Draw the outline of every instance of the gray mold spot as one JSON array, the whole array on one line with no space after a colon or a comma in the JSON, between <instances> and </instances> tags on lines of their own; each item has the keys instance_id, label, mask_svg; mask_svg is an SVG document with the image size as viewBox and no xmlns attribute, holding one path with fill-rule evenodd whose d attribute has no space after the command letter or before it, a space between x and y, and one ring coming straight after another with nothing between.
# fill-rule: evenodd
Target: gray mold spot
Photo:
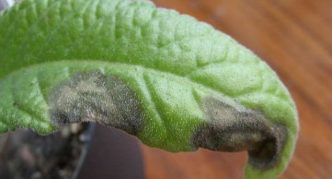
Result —
<instances>
[{"instance_id":1,"label":"gray mold spot","mask_svg":"<svg viewBox=\"0 0 332 179\"><path fill-rule=\"evenodd\" d=\"M217 99L209 97L204 100L204 108L209 120L197 129L193 137L193 145L196 147L203 147L212 150L234 152L248 150L249 156L249 163L258 168L264 169L272 167L277 163L280 156L281 151L286 139L287 130L284 126L272 124L271 122L266 120L264 116L259 112L250 110L238 109L223 102Z\"/></svg>"},{"instance_id":2,"label":"gray mold spot","mask_svg":"<svg viewBox=\"0 0 332 179\"><path fill-rule=\"evenodd\" d=\"M51 119L56 125L61 125L69 123L84 122L96 122L106 126L110 126L124 130L131 134L136 134L141 129L143 121L141 106L134 92L121 80L113 76L107 76L99 72L88 72L86 73L79 73L73 76L67 81L65 81L53 89L49 98L49 104L50 108L49 111Z\"/></svg>"}]
</instances>

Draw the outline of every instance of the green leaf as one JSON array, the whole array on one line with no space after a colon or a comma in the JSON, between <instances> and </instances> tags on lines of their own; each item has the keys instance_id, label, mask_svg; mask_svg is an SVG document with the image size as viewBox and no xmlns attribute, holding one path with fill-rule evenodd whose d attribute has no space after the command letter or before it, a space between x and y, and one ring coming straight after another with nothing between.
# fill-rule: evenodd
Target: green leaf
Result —
<instances>
[{"instance_id":1,"label":"green leaf","mask_svg":"<svg viewBox=\"0 0 332 179\"><path fill-rule=\"evenodd\" d=\"M25 0L0 14L0 132L7 132L21 127L32 129L40 134L49 134L66 123L92 121L121 129L140 138L147 145L171 151L192 151L200 147L223 151L234 151L248 150L249 159L246 171L246 178L273 178L281 174L286 168L294 150L298 132L298 119L295 106L287 90L270 67L251 52L228 36L216 30L209 25L198 21L189 16L179 14L175 11L156 8L150 1L112 0Z\"/></svg>"}]
</instances>

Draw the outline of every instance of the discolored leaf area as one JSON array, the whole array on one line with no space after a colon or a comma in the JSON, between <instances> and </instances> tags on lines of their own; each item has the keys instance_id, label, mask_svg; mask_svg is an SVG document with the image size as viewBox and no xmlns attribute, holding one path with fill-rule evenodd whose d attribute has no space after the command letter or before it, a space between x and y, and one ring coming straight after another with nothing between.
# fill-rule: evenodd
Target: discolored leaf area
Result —
<instances>
[{"instance_id":1,"label":"discolored leaf area","mask_svg":"<svg viewBox=\"0 0 332 179\"><path fill-rule=\"evenodd\" d=\"M24 0L16 5L0 14L0 131L5 132L21 128L30 128L40 134L50 134L66 123L91 121L118 128L136 136L147 145L175 152L180 151L192 151L201 147L213 150L234 152L248 149L249 159L245 174L247 178L275 178L285 170L294 150L298 131L298 119L296 109L288 91L268 65L247 49L228 36L206 24L186 15L181 15L175 11L155 7L149 0Z\"/></svg>"}]
</instances>

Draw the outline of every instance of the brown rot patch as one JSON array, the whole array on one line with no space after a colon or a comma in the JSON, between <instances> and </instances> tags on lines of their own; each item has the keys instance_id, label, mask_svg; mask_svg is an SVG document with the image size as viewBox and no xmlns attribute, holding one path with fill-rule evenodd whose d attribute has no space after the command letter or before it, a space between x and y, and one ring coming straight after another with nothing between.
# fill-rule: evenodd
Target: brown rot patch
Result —
<instances>
[{"instance_id":1,"label":"brown rot patch","mask_svg":"<svg viewBox=\"0 0 332 179\"><path fill-rule=\"evenodd\" d=\"M277 163L280 156L281 151L286 139L287 131L285 127L281 125L276 125L266 120L260 112L242 109L238 109L225 103L220 100L213 98L205 98L204 103L205 112L210 120L198 128L193 137L193 145L196 147L201 147L213 150L233 152L248 150L249 156L249 162L254 166L261 169L264 169L272 167Z\"/></svg>"},{"instance_id":2,"label":"brown rot patch","mask_svg":"<svg viewBox=\"0 0 332 179\"><path fill-rule=\"evenodd\" d=\"M143 119L140 104L134 92L121 80L113 76L107 76L99 72L90 72L86 73L79 73L73 76L68 80L62 83L53 89L49 98L49 103L50 109L49 111L51 119L56 125L60 125L68 123L83 122L91 121L118 128L126 131L131 134L137 134L143 124Z\"/></svg>"}]
</instances>

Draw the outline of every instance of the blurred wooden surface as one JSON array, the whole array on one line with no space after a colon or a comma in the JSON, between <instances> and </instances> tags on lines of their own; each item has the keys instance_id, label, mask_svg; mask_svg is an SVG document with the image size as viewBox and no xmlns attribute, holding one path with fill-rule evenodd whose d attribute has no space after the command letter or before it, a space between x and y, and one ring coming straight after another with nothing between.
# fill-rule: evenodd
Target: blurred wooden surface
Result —
<instances>
[{"instance_id":1,"label":"blurred wooden surface","mask_svg":"<svg viewBox=\"0 0 332 179\"><path fill-rule=\"evenodd\" d=\"M251 49L270 64L277 72L292 94L296 102L300 116L301 130L295 155L287 171L279 178L284 179L313 179L318 178L327 179L332 177L332 0L202 0L155 0L156 4L161 7L172 8L186 14L190 14L200 20L210 23L216 28L223 31ZM243 168L246 158L246 153L233 154L229 153L213 152L202 150L192 153L185 153L173 154L142 146L144 153L147 179L160 179L179 178L184 179L243 178Z\"/></svg>"}]
</instances>

